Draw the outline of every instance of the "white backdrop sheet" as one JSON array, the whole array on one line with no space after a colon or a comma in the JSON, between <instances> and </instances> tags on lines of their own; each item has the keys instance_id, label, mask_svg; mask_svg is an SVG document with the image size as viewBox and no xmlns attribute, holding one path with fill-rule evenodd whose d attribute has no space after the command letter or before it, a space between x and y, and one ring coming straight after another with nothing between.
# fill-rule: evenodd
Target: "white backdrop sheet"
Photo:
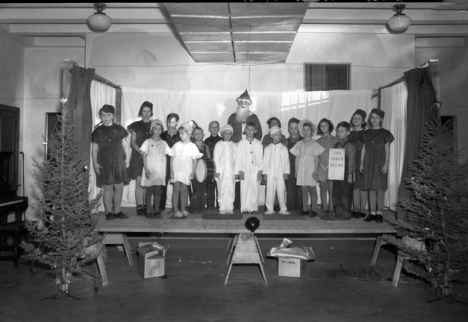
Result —
<instances>
[{"instance_id":1,"label":"white backdrop sheet","mask_svg":"<svg viewBox=\"0 0 468 322\"><path fill-rule=\"evenodd\" d=\"M387 129L394 135L395 139L390 146L390 155L388 181L388 188L385 200L385 206L396 212L399 186L402 179L402 175L406 142L407 103L407 98L408 94L406 82L403 81L390 87L381 90L381 109L386 113L383 123L383 127Z\"/></svg>"},{"instance_id":2,"label":"white backdrop sheet","mask_svg":"<svg viewBox=\"0 0 468 322\"><path fill-rule=\"evenodd\" d=\"M369 113L372 108L371 100L372 90L352 90L348 91L286 92L261 92L253 91L249 92L252 102L251 110L257 114L262 125L263 136L269 130L266 122L269 117L276 116L282 123L283 132L288 138L287 123L290 118L295 117L300 120L306 118L317 124L322 118L329 118L335 125L343 120L349 122L354 111L358 108L362 109ZM142 89L122 87L122 124L125 128L132 123L139 120L138 112L142 102L147 101L153 103L153 118L160 118L165 125L166 116L171 112L176 113L180 116L179 124L189 120L195 120L204 130L206 138L209 134L208 125L213 120L217 120L221 126L227 123L228 117L235 112L237 107L236 98L242 93L238 91L234 92L226 91L173 91L158 89ZM122 206L135 206L135 199L134 195L135 181L133 180L124 190ZM264 202L264 187L260 194L260 203Z\"/></svg>"}]
</instances>

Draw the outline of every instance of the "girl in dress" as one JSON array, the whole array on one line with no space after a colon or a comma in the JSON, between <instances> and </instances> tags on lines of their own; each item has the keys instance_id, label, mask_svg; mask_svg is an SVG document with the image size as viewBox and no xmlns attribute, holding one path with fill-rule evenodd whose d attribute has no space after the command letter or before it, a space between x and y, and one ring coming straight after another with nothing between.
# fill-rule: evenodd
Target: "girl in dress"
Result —
<instances>
[{"instance_id":1,"label":"girl in dress","mask_svg":"<svg viewBox=\"0 0 468 322\"><path fill-rule=\"evenodd\" d=\"M363 145L362 141L360 139L364 130L366 129L366 124L365 120L367 113L363 110L357 109L352 116L350 123L352 127L348 140L354 144L355 148L355 153L356 169L360 169L361 157L361 152ZM366 208L368 200L367 191L361 190L361 184L362 176L360 171L355 171L355 177L353 195L353 207L352 218L356 218L361 219L366 217Z\"/></svg>"},{"instance_id":2,"label":"girl in dress","mask_svg":"<svg viewBox=\"0 0 468 322\"><path fill-rule=\"evenodd\" d=\"M316 188L318 177L318 156L322 154L325 149L311 137L315 132L315 125L309 120L302 120L299 124L300 133L304 139L296 143L290 151L292 154L296 156L296 171L297 185L302 187L303 211L302 215L310 215L312 217L318 216L315 210L317 206L317 200L318 198ZM311 197L311 207L310 214L308 207L309 193Z\"/></svg>"},{"instance_id":3,"label":"girl in dress","mask_svg":"<svg viewBox=\"0 0 468 322\"><path fill-rule=\"evenodd\" d=\"M369 117L370 129L362 132L361 140L364 144L361 153L361 160L360 171L363 175L362 180L362 189L369 192L370 214L363 220L367 222L374 221L383 222L383 209L385 193L388 186L388 170L390 154L390 143L395 139L390 131L382 128L382 123L385 113L377 109L373 109Z\"/></svg>"},{"instance_id":4,"label":"girl in dress","mask_svg":"<svg viewBox=\"0 0 468 322\"><path fill-rule=\"evenodd\" d=\"M185 122L178 130L181 141L177 142L172 148L171 169L171 179L174 184L173 187L173 198L172 203L174 211L174 217L186 217L190 215L186 209L188 199L188 188L194 176L197 159L203 156L199 151L195 144L191 140L191 136L193 127L193 123L189 122ZM180 198L180 210L178 204Z\"/></svg>"},{"instance_id":5,"label":"girl in dress","mask_svg":"<svg viewBox=\"0 0 468 322\"><path fill-rule=\"evenodd\" d=\"M142 176L141 185L146 188L145 200L147 209L146 212L146 217L150 219L161 219L162 217L160 213L160 199L162 191L162 187L166 185L166 155L172 156L172 151L166 142L159 137L164 130L162 121L156 119L151 122L151 129L152 137L144 141L140 149L143 155L144 169ZM153 208L151 201L153 196L154 197Z\"/></svg>"},{"instance_id":6,"label":"girl in dress","mask_svg":"<svg viewBox=\"0 0 468 322\"><path fill-rule=\"evenodd\" d=\"M135 197L137 208L137 215L145 215L146 213L143 196L144 196L144 188L141 184L143 165L143 155L140 148L143 142L147 139L151 137L151 120L153 104L145 100L141 106L138 115L142 119L129 125L128 129L131 134L131 139L130 143L132 151L130 160L129 171L130 179L136 180L135 189Z\"/></svg>"},{"instance_id":7,"label":"girl in dress","mask_svg":"<svg viewBox=\"0 0 468 322\"><path fill-rule=\"evenodd\" d=\"M125 139L129 133L120 125L113 123L115 112L114 106L108 105L104 105L99 112L102 124L93 131L91 139L92 143L92 158L94 170L96 174L97 186L104 189L103 200L106 216L106 220L112 220L115 218L124 219L129 217L121 212L120 207L122 199L124 182L128 182L129 178L126 167L126 159L125 148L127 144Z\"/></svg>"},{"instance_id":8,"label":"girl in dress","mask_svg":"<svg viewBox=\"0 0 468 322\"><path fill-rule=\"evenodd\" d=\"M334 148L338 140L335 136L331 135L333 131L334 127L332 122L325 118L319 122L317 134L322 135L317 141L325 150L318 158L318 179L320 187L320 192L323 212L328 213L334 209L333 200L333 181L328 179L328 172L329 150L330 148ZM329 205L327 208L327 190L328 192Z\"/></svg>"}]
</instances>

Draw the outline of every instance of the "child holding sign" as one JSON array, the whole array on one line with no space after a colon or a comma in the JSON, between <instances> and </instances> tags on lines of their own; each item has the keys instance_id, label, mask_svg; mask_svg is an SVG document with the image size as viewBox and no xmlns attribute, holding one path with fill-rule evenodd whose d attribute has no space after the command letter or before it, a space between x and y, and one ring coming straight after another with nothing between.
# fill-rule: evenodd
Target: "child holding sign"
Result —
<instances>
[{"instance_id":1,"label":"child holding sign","mask_svg":"<svg viewBox=\"0 0 468 322\"><path fill-rule=\"evenodd\" d=\"M336 218L340 220L347 220L351 219L351 207L353 200L353 176L355 169L356 162L355 161L355 148L353 143L348 140L348 137L350 133L350 124L346 122L340 122L337 126L336 135L339 140L334 149L345 149L344 176L344 180L333 180L333 200Z\"/></svg>"}]
</instances>

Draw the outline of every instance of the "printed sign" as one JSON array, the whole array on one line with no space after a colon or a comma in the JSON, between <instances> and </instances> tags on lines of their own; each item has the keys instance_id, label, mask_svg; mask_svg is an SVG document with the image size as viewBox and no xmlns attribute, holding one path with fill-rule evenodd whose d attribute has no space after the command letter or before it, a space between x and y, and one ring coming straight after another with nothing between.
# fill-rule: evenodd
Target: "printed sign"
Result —
<instances>
[{"instance_id":1,"label":"printed sign","mask_svg":"<svg viewBox=\"0 0 468 322\"><path fill-rule=\"evenodd\" d=\"M330 180L344 180L345 168L345 149L330 149L329 151L328 178Z\"/></svg>"}]
</instances>

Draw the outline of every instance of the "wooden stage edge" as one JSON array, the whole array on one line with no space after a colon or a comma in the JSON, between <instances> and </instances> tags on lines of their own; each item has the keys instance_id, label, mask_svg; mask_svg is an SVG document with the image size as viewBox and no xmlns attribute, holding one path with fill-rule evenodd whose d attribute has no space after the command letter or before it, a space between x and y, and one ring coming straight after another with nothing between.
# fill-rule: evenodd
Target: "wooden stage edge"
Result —
<instances>
[{"instance_id":1,"label":"wooden stage edge","mask_svg":"<svg viewBox=\"0 0 468 322\"><path fill-rule=\"evenodd\" d=\"M244 224L246 219L253 216L260 219L260 227L255 231L255 235L268 234L350 234L394 234L398 231L388 222L395 219L394 213L388 210L384 212L384 223L379 223L373 222L369 223L365 222L361 219L353 219L345 221L326 221L319 218L308 218L305 220L296 220L292 219L282 220L264 220L264 217L269 216L261 213L255 214L244 214L240 220L202 219L203 214L199 213L190 215L187 219L177 219L171 218L170 210L167 210L162 213L164 219L156 219L150 220L143 216L137 216L135 208L123 208L122 211L131 217L127 219L115 219L111 221L106 221L104 213L99 213L95 215L98 219L96 230L102 233L159 233L210 234L238 234L247 232Z\"/></svg>"}]
</instances>

